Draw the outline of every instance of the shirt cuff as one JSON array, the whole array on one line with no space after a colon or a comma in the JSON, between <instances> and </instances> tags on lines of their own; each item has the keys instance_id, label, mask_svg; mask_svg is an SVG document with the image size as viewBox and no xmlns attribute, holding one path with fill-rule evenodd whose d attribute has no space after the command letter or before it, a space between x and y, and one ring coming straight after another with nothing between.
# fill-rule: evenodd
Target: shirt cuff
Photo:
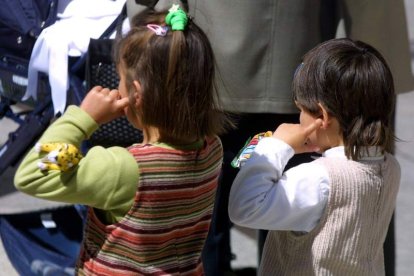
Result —
<instances>
[{"instance_id":1,"label":"shirt cuff","mask_svg":"<svg viewBox=\"0 0 414 276\"><path fill-rule=\"evenodd\" d=\"M287 159L288 160L293 157L295 153L292 147L283 141L279 139L271 137L267 137L262 139L261 139L255 149L255 152L261 155L271 156L276 154L278 155L282 154L283 155L283 159Z\"/></svg>"}]
</instances>

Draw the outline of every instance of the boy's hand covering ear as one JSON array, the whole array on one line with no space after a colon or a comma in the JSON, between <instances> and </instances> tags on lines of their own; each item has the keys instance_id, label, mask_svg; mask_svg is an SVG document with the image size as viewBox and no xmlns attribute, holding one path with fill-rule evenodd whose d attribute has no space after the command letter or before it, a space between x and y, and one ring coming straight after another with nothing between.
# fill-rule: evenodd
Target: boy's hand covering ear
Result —
<instances>
[{"instance_id":1,"label":"boy's hand covering ear","mask_svg":"<svg viewBox=\"0 0 414 276\"><path fill-rule=\"evenodd\" d=\"M322 119L317 119L312 123L305 127L298 124L281 124L276 130L273 134L273 137L281 140L290 145L294 150L296 154L300 153L311 152L318 152L320 149L315 145L310 144L308 137L315 131L321 127L323 123Z\"/></svg>"}]
</instances>

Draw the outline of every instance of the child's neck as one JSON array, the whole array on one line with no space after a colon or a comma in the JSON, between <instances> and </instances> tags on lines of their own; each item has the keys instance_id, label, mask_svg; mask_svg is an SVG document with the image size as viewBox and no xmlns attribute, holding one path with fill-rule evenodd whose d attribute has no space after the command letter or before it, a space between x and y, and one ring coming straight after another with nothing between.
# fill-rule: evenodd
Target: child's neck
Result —
<instances>
[{"instance_id":1,"label":"child's neck","mask_svg":"<svg viewBox=\"0 0 414 276\"><path fill-rule=\"evenodd\" d=\"M195 137L190 137L183 139L177 139L173 137L170 136L166 137L161 137L160 133L158 129L154 127L151 127L143 129L143 142L141 142L145 144L156 143L166 143L174 145L188 145L197 142L197 138Z\"/></svg>"},{"instance_id":2,"label":"child's neck","mask_svg":"<svg viewBox=\"0 0 414 276\"><path fill-rule=\"evenodd\" d=\"M322 151L325 151L331 148L332 148L345 145L344 144L343 139L339 125L339 124L336 119L332 119L330 124L320 133L320 137L318 138L322 141L321 146Z\"/></svg>"}]
</instances>

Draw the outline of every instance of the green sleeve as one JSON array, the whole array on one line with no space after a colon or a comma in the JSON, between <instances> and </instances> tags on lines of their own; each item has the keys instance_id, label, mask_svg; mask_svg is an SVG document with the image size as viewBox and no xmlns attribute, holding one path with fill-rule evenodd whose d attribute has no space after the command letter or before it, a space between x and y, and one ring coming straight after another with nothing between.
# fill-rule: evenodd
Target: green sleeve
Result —
<instances>
[{"instance_id":1,"label":"green sleeve","mask_svg":"<svg viewBox=\"0 0 414 276\"><path fill-rule=\"evenodd\" d=\"M14 179L16 188L23 192L39 198L55 201L87 205L104 211L105 217L111 221L117 221L126 214L133 202L139 176L137 163L133 157L125 148L119 147L104 148L96 145L90 149L77 166L68 171L64 172L53 170L42 172L36 165L46 153L38 153L31 149L18 168ZM97 123L85 112L77 106L70 106L61 118L55 121L45 132L40 139L40 143L57 142L71 143L79 147L82 141L88 138L98 127Z\"/></svg>"}]
</instances>

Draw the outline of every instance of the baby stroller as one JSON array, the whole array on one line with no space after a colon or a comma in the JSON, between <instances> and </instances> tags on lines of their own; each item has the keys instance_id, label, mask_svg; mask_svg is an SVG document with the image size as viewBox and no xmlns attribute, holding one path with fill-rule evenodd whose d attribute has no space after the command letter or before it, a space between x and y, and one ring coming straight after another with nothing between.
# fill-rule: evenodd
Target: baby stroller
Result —
<instances>
[{"instance_id":1,"label":"baby stroller","mask_svg":"<svg viewBox=\"0 0 414 276\"><path fill-rule=\"evenodd\" d=\"M10 133L8 140L0 149L0 174L2 174L7 167L15 165L19 158L31 144L37 138L47 125L53 115L50 105L50 99L47 95L48 88L44 76L39 76L39 85L38 90L45 92L40 94L38 104L31 100L24 103L30 108L23 111L16 111L12 107L21 102L27 85L28 68L31 51L39 34L41 33L42 29L48 27L56 21L57 0L41 0L39 1L6 1L0 11L0 51L0 119L7 118L11 119L20 126L18 132ZM18 133L25 133L21 137L17 137Z\"/></svg>"}]
</instances>

